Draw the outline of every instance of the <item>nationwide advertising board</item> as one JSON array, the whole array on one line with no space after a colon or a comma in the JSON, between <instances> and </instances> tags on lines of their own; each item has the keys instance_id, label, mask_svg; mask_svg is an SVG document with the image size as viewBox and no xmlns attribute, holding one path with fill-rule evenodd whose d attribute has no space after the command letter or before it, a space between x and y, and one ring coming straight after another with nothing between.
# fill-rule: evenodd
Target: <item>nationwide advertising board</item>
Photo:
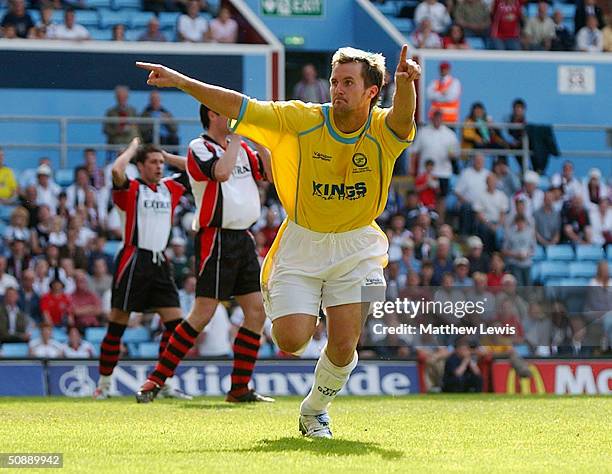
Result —
<instances>
[{"instance_id":1,"label":"nationwide advertising board","mask_svg":"<svg viewBox=\"0 0 612 474\"><path fill-rule=\"evenodd\" d=\"M98 376L97 361L84 361L63 360L46 362L0 361L0 396L43 395L80 397L92 396ZM405 395L420 392L416 362L391 362L377 361L373 362L361 362L351 376L341 395ZM294 395L305 395L311 387L315 361L293 361L259 361L253 379L253 386L259 391L273 396ZM169 382L193 396L217 396L226 393L230 385L231 361L187 361L179 366L175 377ZM153 368L152 361L122 361L114 371L111 394L118 396L134 394ZM19 374L24 374L33 367L37 368L37 377L29 374L20 378Z\"/></svg>"},{"instance_id":2,"label":"nationwide advertising board","mask_svg":"<svg viewBox=\"0 0 612 474\"><path fill-rule=\"evenodd\" d=\"M597 395L603 395L612 393L612 360L593 360L527 360L531 374L531 378L520 378L515 371L507 361L498 361L493 364L493 384L495 393L500 393L576 395L580 394Z\"/></svg>"}]
</instances>

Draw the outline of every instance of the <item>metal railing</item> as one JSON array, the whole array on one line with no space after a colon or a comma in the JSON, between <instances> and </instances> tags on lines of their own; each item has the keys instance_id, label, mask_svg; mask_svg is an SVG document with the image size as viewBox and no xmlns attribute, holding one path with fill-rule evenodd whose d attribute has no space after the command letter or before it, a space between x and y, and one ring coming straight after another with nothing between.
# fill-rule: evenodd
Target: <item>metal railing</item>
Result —
<instances>
[{"instance_id":1,"label":"metal railing","mask_svg":"<svg viewBox=\"0 0 612 474\"><path fill-rule=\"evenodd\" d=\"M179 125L187 125L199 127L200 122L197 118L174 117L170 119L162 118L69 116L0 115L0 127L3 122L22 122L34 124L56 123L58 128L58 138L56 142L45 143L17 142L0 142L0 146L7 149L58 150L60 158L60 167L67 167L69 150L83 150L87 148L93 148L100 151L120 151L125 148L126 144L91 143L78 143L68 139L69 126L90 123L99 124L101 130L105 123L124 123L130 125L152 125L152 143L160 145L160 132L162 125L169 123ZM461 148L462 156L472 156L476 154L483 154L493 156L501 156L512 154L522 157L523 169L529 169L529 162L531 155L529 140L527 133L522 133L522 139L521 148L503 148L499 149L475 148ZM612 125L552 124L553 131L558 132L566 131L577 132L602 132L612 136ZM560 149L561 156L566 156L592 158L612 158L612 149L606 150L584 149L566 150ZM488 128L507 131L512 130L525 130L525 126L520 124L496 122L487 124ZM464 127L470 127L475 128L479 125L457 122L444 124L456 129L460 138ZM186 144L175 146L164 146L168 151L179 152L186 149Z\"/></svg>"}]
</instances>

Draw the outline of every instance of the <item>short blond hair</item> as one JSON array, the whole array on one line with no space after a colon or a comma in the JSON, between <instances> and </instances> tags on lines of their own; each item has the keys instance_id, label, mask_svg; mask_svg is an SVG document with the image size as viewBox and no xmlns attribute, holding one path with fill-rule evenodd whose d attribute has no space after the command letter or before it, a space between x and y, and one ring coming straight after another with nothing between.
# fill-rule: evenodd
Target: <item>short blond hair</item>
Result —
<instances>
[{"instance_id":1,"label":"short blond hair","mask_svg":"<svg viewBox=\"0 0 612 474\"><path fill-rule=\"evenodd\" d=\"M362 63L362 75L366 88L374 85L378 86L378 93L371 101L371 106L375 105L382 90L385 74L385 57L379 53L373 53L350 47L345 47L337 50L332 57L332 68L338 64L357 63Z\"/></svg>"}]
</instances>

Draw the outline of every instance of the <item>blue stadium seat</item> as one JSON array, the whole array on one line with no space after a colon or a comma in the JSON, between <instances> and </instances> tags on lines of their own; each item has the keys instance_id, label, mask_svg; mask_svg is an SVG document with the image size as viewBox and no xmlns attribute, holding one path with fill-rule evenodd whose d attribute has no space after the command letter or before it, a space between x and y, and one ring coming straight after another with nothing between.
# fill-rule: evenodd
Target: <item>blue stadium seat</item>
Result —
<instances>
[{"instance_id":1,"label":"blue stadium seat","mask_svg":"<svg viewBox=\"0 0 612 474\"><path fill-rule=\"evenodd\" d=\"M38 24L40 21L41 15L39 10L31 9L30 8L27 12L30 16L31 17L34 24ZM3 16L3 14L1 11L0 14L0 20Z\"/></svg>"},{"instance_id":2,"label":"blue stadium seat","mask_svg":"<svg viewBox=\"0 0 612 474\"><path fill-rule=\"evenodd\" d=\"M375 5L377 8L383 15L388 16L396 16L398 12L396 2L386 2L382 4L378 3Z\"/></svg>"},{"instance_id":3,"label":"blue stadium seat","mask_svg":"<svg viewBox=\"0 0 612 474\"><path fill-rule=\"evenodd\" d=\"M138 345L139 356L143 358L157 359L159 350L159 342L143 342Z\"/></svg>"},{"instance_id":4,"label":"blue stadium seat","mask_svg":"<svg viewBox=\"0 0 612 474\"><path fill-rule=\"evenodd\" d=\"M52 338L61 343L64 343L68 341L68 336L67 332L65 328L59 328L57 327L52 329Z\"/></svg>"},{"instance_id":5,"label":"blue stadium seat","mask_svg":"<svg viewBox=\"0 0 612 474\"><path fill-rule=\"evenodd\" d=\"M570 276L569 272L569 268L567 264L563 262L551 261L545 261L540 263L539 268L539 278L542 282L546 282L553 278L566 278Z\"/></svg>"},{"instance_id":6,"label":"blue stadium seat","mask_svg":"<svg viewBox=\"0 0 612 474\"><path fill-rule=\"evenodd\" d=\"M117 10L127 9L138 10L142 9L142 4L141 0L113 0L112 7Z\"/></svg>"},{"instance_id":7,"label":"blue stadium seat","mask_svg":"<svg viewBox=\"0 0 612 474\"><path fill-rule=\"evenodd\" d=\"M402 34L407 35L411 33L414 29L414 25L412 20L407 18L398 18L392 17L388 18L391 22Z\"/></svg>"},{"instance_id":8,"label":"blue stadium seat","mask_svg":"<svg viewBox=\"0 0 612 474\"><path fill-rule=\"evenodd\" d=\"M486 49L486 45L483 39L479 37L465 37L466 41L471 48L474 49Z\"/></svg>"},{"instance_id":9,"label":"blue stadium seat","mask_svg":"<svg viewBox=\"0 0 612 474\"><path fill-rule=\"evenodd\" d=\"M143 28L138 28L136 29L128 29L125 33L125 39L128 41L138 41L138 40L142 34L147 30Z\"/></svg>"},{"instance_id":10,"label":"blue stadium seat","mask_svg":"<svg viewBox=\"0 0 612 474\"><path fill-rule=\"evenodd\" d=\"M123 341L127 344L128 343L138 343L145 342L150 340L150 336L149 332L146 328L142 327L135 328L128 328L125 332L123 337Z\"/></svg>"},{"instance_id":11,"label":"blue stadium seat","mask_svg":"<svg viewBox=\"0 0 612 474\"><path fill-rule=\"evenodd\" d=\"M75 13L75 21L80 24L87 28L97 27L99 23L99 19L98 12L93 10L77 10Z\"/></svg>"},{"instance_id":12,"label":"blue stadium seat","mask_svg":"<svg viewBox=\"0 0 612 474\"><path fill-rule=\"evenodd\" d=\"M104 253L106 254L114 257L117 253L123 242L119 241L107 241L105 244L104 249Z\"/></svg>"},{"instance_id":13,"label":"blue stadium seat","mask_svg":"<svg viewBox=\"0 0 612 474\"><path fill-rule=\"evenodd\" d=\"M28 344L24 343L4 343L0 348L0 354L4 357L28 357L29 348Z\"/></svg>"},{"instance_id":14,"label":"blue stadium seat","mask_svg":"<svg viewBox=\"0 0 612 474\"><path fill-rule=\"evenodd\" d=\"M590 278L594 277L596 273L597 263L592 261L580 261L576 262L569 262L569 271L570 277L575 278Z\"/></svg>"},{"instance_id":15,"label":"blue stadium seat","mask_svg":"<svg viewBox=\"0 0 612 474\"><path fill-rule=\"evenodd\" d=\"M608 244L606 248L606 253L608 261L612 261L612 244Z\"/></svg>"},{"instance_id":16,"label":"blue stadium seat","mask_svg":"<svg viewBox=\"0 0 612 474\"><path fill-rule=\"evenodd\" d=\"M4 234L8 225L5 221L1 220L0 221L0 236L1 238Z\"/></svg>"},{"instance_id":17,"label":"blue stadium seat","mask_svg":"<svg viewBox=\"0 0 612 474\"><path fill-rule=\"evenodd\" d=\"M589 280L586 278L564 278L557 281L558 282L558 286L573 287L582 287L587 285Z\"/></svg>"},{"instance_id":18,"label":"blue stadium seat","mask_svg":"<svg viewBox=\"0 0 612 474\"><path fill-rule=\"evenodd\" d=\"M85 339L94 345L100 344L104 338L106 332L106 328L102 327L91 327L85 329Z\"/></svg>"},{"instance_id":19,"label":"blue stadium seat","mask_svg":"<svg viewBox=\"0 0 612 474\"><path fill-rule=\"evenodd\" d=\"M580 245L576 247L576 259L579 260L598 261L605 258L602 246L590 245Z\"/></svg>"},{"instance_id":20,"label":"blue stadium seat","mask_svg":"<svg viewBox=\"0 0 612 474\"><path fill-rule=\"evenodd\" d=\"M59 169L55 171L55 180L58 185L62 187L68 187L73 183L74 179L74 169L63 168L65 169ZM94 30L92 29L90 33ZM92 37L93 38L93 34Z\"/></svg>"},{"instance_id":21,"label":"blue stadium seat","mask_svg":"<svg viewBox=\"0 0 612 474\"><path fill-rule=\"evenodd\" d=\"M115 11L103 9L99 11L100 13L100 28L111 28L117 24L121 24L128 25L130 21L130 12L122 11Z\"/></svg>"},{"instance_id":22,"label":"blue stadium seat","mask_svg":"<svg viewBox=\"0 0 612 474\"><path fill-rule=\"evenodd\" d=\"M179 12L160 12L158 19L160 23L160 28L163 29L170 27L174 29L176 26L177 21L180 14Z\"/></svg>"},{"instance_id":23,"label":"blue stadium seat","mask_svg":"<svg viewBox=\"0 0 612 474\"><path fill-rule=\"evenodd\" d=\"M102 9L103 8L109 9L112 7L111 2L111 0L85 0L85 4L90 8Z\"/></svg>"},{"instance_id":24,"label":"blue stadium seat","mask_svg":"<svg viewBox=\"0 0 612 474\"><path fill-rule=\"evenodd\" d=\"M10 218L12 213L16 206L8 205L4 205L0 206L0 220L2 220L8 223L10 222Z\"/></svg>"},{"instance_id":25,"label":"blue stadium seat","mask_svg":"<svg viewBox=\"0 0 612 474\"><path fill-rule=\"evenodd\" d=\"M546 252L548 260L563 261L569 261L574 260L574 252L572 246L568 244L559 244L561 245L548 246Z\"/></svg>"},{"instance_id":26,"label":"blue stadium seat","mask_svg":"<svg viewBox=\"0 0 612 474\"><path fill-rule=\"evenodd\" d=\"M52 21L58 24L63 24L64 16L64 11L62 10L54 10L52 14Z\"/></svg>"},{"instance_id":27,"label":"blue stadium seat","mask_svg":"<svg viewBox=\"0 0 612 474\"><path fill-rule=\"evenodd\" d=\"M546 255L544 247L537 245L535 251L535 255L534 253L533 260L536 262L542 261L546 259Z\"/></svg>"},{"instance_id":28,"label":"blue stadium seat","mask_svg":"<svg viewBox=\"0 0 612 474\"><path fill-rule=\"evenodd\" d=\"M152 12L134 12L131 16L130 24L130 28L142 28L146 27L151 18L155 16Z\"/></svg>"},{"instance_id":29,"label":"blue stadium seat","mask_svg":"<svg viewBox=\"0 0 612 474\"><path fill-rule=\"evenodd\" d=\"M111 29L107 29L91 28L89 30L91 38L91 39L101 41L110 41L112 38L112 31Z\"/></svg>"}]
</instances>

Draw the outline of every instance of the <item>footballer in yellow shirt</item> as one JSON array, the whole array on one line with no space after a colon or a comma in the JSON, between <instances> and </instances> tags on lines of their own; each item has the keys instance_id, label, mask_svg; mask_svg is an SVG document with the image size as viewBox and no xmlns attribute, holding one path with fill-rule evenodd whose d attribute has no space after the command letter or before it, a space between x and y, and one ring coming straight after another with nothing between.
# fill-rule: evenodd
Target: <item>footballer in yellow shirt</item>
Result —
<instances>
[{"instance_id":1,"label":"footballer in yellow shirt","mask_svg":"<svg viewBox=\"0 0 612 474\"><path fill-rule=\"evenodd\" d=\"M231 119L232 130L270 149L275 186L289 217L283 224L262 268L262 292L267 314L273 321L272 334L281 351L298 354L307 346L317 325L320 305L325 309L328 341L316 366L312 388L300 406L299 429L307 437L332 438L328 409L331 402L346 383L357 362L357 346L369 304L363 299L362 287L384 287L383 267L386 263L387 239L373 222L384 208L395 159L415 137L414 115L416 103L415 81L420 77L420 66L407 58L408 46L403 45L395 74L395 92L391 109L380 109L376 105L383 84L385 61L383 56L351 48L340 48L333 56L330 83L331 103L323 105L298 102L259 102L234 91L203 83L159 64L136 63L150 72L147 83L159 87L176 87L191 95L212 110Z\"/></svg>"}]
</instances>

